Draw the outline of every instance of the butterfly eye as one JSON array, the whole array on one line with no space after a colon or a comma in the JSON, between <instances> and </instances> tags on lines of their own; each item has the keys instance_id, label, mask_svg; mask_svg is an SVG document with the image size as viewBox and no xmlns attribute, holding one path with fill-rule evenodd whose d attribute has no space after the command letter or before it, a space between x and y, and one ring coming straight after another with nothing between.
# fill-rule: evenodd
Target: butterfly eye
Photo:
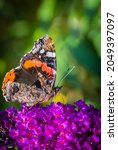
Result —
<instances>
[{"instance_id":1,"label":"butterfly eye","mask_svg":"<svg viewBox=\"0 0 118 150\"><path fill-rule=\"evenodd\" d=\"M14 83L13 90L13 94L14 94L19 91L19 89L17 85L15 84Z\"/></svg>"}]
</instances>

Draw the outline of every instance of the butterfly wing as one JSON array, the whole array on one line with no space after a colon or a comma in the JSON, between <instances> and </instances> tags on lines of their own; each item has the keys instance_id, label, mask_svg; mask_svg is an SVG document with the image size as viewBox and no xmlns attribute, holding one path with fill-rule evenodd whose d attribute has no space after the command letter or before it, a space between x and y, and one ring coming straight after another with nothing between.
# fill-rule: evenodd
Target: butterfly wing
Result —
<instances>
[{"instance_id":1,"label":"butterfly wing","mask_svg":"<svg viewBox=\"0 0 118 150\"><path fill-rule=\"evenodd\" d=\"M4 98L5 96L6 101L17 101L22 102L33 101L35 100L30 98L32 98L31 93L31 88L32 82L33 84L36 80L37 79L31 76L33 75L28 74L24 69L23 70L20 66L16 68L9 71L5 76L2 87L3 93ZM33 85L32 88L34 88ZM35 87L36 89L36 86ZM29 100L30 99L32 100Z\"/></svg>"},{"instance_id":2,"label":"butterfly wing","mask_svg":"<svg viewBox=\"0 0 118 150\"><path fill-rule=\"evenodd\" d=\"M25 102L29 105L33 105L35 103L45 101L50 99L59 88L56 88L54 87L56 75L56 59L54 45L51 38L47 35L43 37L35 42L33 49L31 51L24 55L20 62L20 66L14 69L13 69L7 73L4 79L2 88L3 92L3 95L7 101L14 101Z\"/></svg>"},{"instance_id":3,"label":"butterfly wing","mask_svg":"<svg viewBox=\"0 0 118 150\"><path fill-rule=\"evenodd\" d=\"M52 92L51 91L54 86L56 77L56 56L55 51L54 44L51 38L47 35L39 39L35 42L34 46L30 52L25 55L24 56L21 60L20 64L22 68L28 72L28 73L37 78L37 80L39 80L42 87L42 88L46 89L47 87L47 85L49 85L48 92Z\"/></svg>"}]
</instances>

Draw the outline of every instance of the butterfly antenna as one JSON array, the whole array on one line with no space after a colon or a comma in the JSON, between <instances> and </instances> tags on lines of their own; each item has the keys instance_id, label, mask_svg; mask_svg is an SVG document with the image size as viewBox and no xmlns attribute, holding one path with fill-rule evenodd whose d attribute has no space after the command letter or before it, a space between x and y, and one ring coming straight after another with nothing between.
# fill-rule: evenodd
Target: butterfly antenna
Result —
<instances>
[{"instance_id":1,"label":"butterfly antenna","mask_svg":"<svg viewBox=\"0 0 118 150\"><path fill-rule=\"evenodd\" d=\"M69 67L66 72L62 77L58 83L57 86L61 83L59 82L61 82L72 72L75 67L74 65L71 69Z\"/></svg>"}]
</instances>

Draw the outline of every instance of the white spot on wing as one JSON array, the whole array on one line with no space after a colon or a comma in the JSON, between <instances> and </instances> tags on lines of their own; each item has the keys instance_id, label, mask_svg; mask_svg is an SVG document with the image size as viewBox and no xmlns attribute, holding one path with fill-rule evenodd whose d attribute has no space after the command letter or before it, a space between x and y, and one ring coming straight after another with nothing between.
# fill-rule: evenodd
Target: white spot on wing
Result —
<instances>
[{"instance_id":1,"label":"white spot on wing","mask_svg":"<svg viewBox=\"0 0 118 150\"><path fill-rule=\"evenodd\" d=\"M53 57L54 59L55 55L56 57L55 52L47 52L46 55L48 57Z\"/></svg>"},{"instance_id":2,"label":"white spot on wing","mask_svg":"<svg viewBox=\"0 0 118 150\"><path fill-rule=\"evenodd\" d=\"M19 66L14 69L20 69L20 66Z\"/></svg>"},{"instance_id":3,"label":"white spot on wing","mask_svg":"<svg viewBox=\"0 0 118 150\"><path fill-rule=\"evenodd\" d=\"M41 54L45 52L44 48L43 50L42 48L40 51Z\"/></svg>"}]
</instances>

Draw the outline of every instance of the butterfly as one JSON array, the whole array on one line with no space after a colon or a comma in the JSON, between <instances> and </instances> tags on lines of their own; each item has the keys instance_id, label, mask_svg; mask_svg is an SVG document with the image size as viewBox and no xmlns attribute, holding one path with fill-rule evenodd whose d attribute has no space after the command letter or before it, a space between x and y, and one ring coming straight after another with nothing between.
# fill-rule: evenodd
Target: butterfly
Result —
<instances>
[{"instance_id":1,"label":"butterfly","mask_svg":"<svg viewBox=\"0 0 118 150\"><path fill-rule=\"evenodd\" d=\"M13 102L17 101L21 103L26 103L27 106L32 106L37 103L46 102L59 92L62 86L58 87L59 86L55 86L56 76L57 63L56 58L55 47L51 37L47 35L46 35L36 41L35 42L33 47L30 52L27 53L21 58L19 66L9 71L5 76L2 87L3 95L4 96L6 101Z\"/></svg>"}]
</instances>

